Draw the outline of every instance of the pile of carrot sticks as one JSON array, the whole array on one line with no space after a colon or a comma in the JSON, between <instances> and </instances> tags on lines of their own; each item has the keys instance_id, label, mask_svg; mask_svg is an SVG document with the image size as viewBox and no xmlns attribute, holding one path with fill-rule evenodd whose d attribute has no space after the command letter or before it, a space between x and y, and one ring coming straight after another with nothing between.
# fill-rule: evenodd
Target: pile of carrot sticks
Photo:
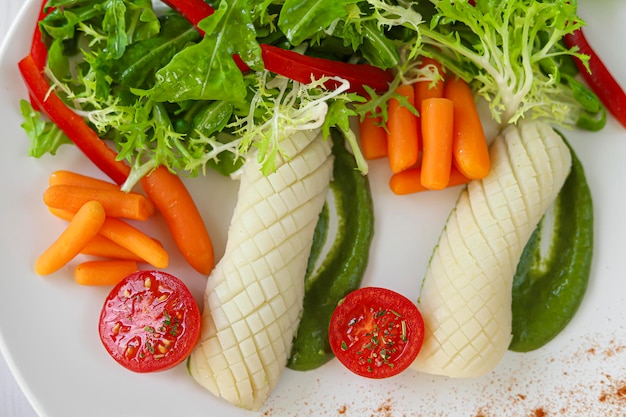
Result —
<instances>
[{"instance_id":1,"label":"pile of carrot sticks","mask_svg":"<svg viewBox=\"0 0 626 417\"><path fill-rule=\"evenodd\" d=\"M117 184L69 171L60 170L50 174L48 188L44 191L43 200L51 213L69 222L67 226L54 242L35 261L35 271L40 275L52 274L66 265L79 254L95 256L102 259L83 261L74 268L74 277L76 282L83 285L114 285L130 274L138 270L139 263L147 263L157 268L166 268L169 263L168 253L158 241L138 229L126 220L145 221L152 217L155 212L155 207L151 201L140 193L121 191Z\"/></svg>"},{"instance_id":2,"label":"pile of carrot sticks","mask_svg":"<svg viewBox=\"0 0 626 417\"><path fill-rule=\"evenodd\" d=\"M360 121L360 141L364 157L369 160L387 157L391 169L390 188L396 194L401 195L430 190L438 190L467 183L471 180L484 178L490 171L488 146L473 94L467 82L457 77L446 77L440 64L431 58L423 57L419 65L433 70L433 78L399 86L395 92L404 99L392 98L388 104L386 123L382 121L382 117L370 114Z\"/></svg>"}]
</instances>

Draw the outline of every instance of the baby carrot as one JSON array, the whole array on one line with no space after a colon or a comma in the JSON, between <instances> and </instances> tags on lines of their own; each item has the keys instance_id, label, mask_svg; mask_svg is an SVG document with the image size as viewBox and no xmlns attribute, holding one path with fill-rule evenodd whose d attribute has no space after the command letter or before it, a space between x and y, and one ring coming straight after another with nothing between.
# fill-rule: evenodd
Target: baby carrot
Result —
<instances>
[{"instance_id":1,"label":"baby carrot","mask_svg":"<svg viewBox=\"0 0 626 417\"><path fill-rule=\"evenodd\" d=\"M118 185L114 183L66 170L59 170L52 173L49 177L49 186L58 185L70 185L91 188L114 190L118 190L120 189Z\"/></svg>"},{"instance_id":2,"label":"baby carrot","mask_svg":"<svg viewBox=\"0 0 626 417\"><path fill-rule=\"evenodd\" d=\"M422 165L420 182L425 188L437 190L447 187L449 181L452 163L452 144L453 122L454 106L452 101L446 98L427 98L422 103L421 122L423 146Z\"/></svg>"},{"instance_id":3,"label":"baby carrot","mask_svg":"<svg viewBox=\"0 0 626 417\"><path fill-rule=\"evenodd\" d=\"M146 220L154 214L155 208L152 202L147 198L140 194L132 192L127 193L120 190L91 188L72 185L52 185L46 189L43 196L45 204L50 207L65 209L71 211L75 211L86 202L92 200L96 200L101 203L109 217L122 217L135 220Z\"/></svg>"},{"instance_id":4,"label":"baby carrot","mask_svg":"<svg viewBox=\"0 0 626 417\"><path fill-rule=\"evenodd\" d=\"M76 213L63 209L59 209L51 207L47 207L50 212L50 213L60 218L65 220L70 221L73 219L76 214Z\"/></svg>"},{"instance_id":5,"label":"baby carrot","mask_svg":"<svg viewBox=\"0 0 626 417\"><path fill-rule=\"evenodd\" d=\"M389 101L387 126L388 130L388 157L391 170L394 173L400 172L416 164L419 154L419 133L417 116L408 108L400 103L399 99L393 98ZM414 89L412 85L402 85L397 88L396 92L405 97L410 105L414 106L415 102Z\"/></svg>"},{"instance_id":6,"label":"baby carrot","mask_svg":"<svg viewBox=\"0 0 626 417\"><path fill-rule=\"evenodd\" d=\"M169 264L169 257L165 249L161 246L153 239L136 228L125 222L116 218L107 218L102 226L100 233L104 236L132 252L156 268L166 268Z\"/></svg>"},{"instance_id":7,"label":"baby carrot","mask_svg":"<svg viewBox=\"0 0 626 417\"><path fill-rule=\"evenodd\" d=\"M387 156L387 133L385 129L381 124L381 117L374 116L369 112L359 123L359 135L362 153L367 160L371 160L381 158Z\"/></svg>"},{"instance_id":8,"label":"baby carrot","mask_svg":"<svg viewBox=\"0 0 626 417\"><path fill-rule=\"evenodd\" d=\"M150 237L138 229L119 219L115 218L107 217L101 227L99 233L114 242L130 251L146 262L157 268L166 268L169 263L169 256L163 247L154 239ZM58 217L71 221L74 215L71 211L49 207L49 211Z\"/></svg>"},{"instance_id":9,"label":"baby carrot","mask_svg":"<svg viewBox=\"0 0 626 417\"><path fill-rule=\"evenodd\" d=\"M427 57L422 57L420 65L421 68L433 67L436 68L440 78L437 78L433 81L430 80L418 81L414 83L416 107L420 112L422 100L429 98L438 98L444 96L444 87L443 70L441 64L434 59ZM438 74L432 74L436 77Z\"/></svg>"},{"instance_id":10,"label":"baby carrot","mask_svg":"<svg viewBox=\"0 0 626 417\"><path fill-rule=\"evenodd\" d=\"M482 179L490 172L490 160L488 147L484 132L472 92L468 84L463 80L455 77L448 80L445 85L444 96L454 102L454 123L452 151L455 165L467 177L473 179Z\"/></svg>"},{"instance_id":11,"label":"baby carrot","mask_svg":"<svg viewBox=\"0 0 626 417\"><path fill-rule=\"evenodd\" d=\"M138 262L143 262L144 260L132 252L98 233L93 239L86 244L80 253L82 254L106 258L125 260L130 260Z\"/></svg>"},{"instance_id":12,"label":"baby carrot","mask_svg":"<svg viewBox=\"0 0 626 417\"><path fill-rule=\"evenodd\" d=\"M106 219L106 214L101 204L96 201L89 201L82 206L72 218L68 226L53 244L40 255L35 263L35 271L41 275L46 275L54 272L61 268L78 254L83 247L100 231Z\"/></svg>"},{"instance_id":13,"label":"baby carrot","mask_svg":"<svg viewBox=\"0 0 626 417\"><path fill-rule=\"evenodd\" d=\"M208 275L214 267L214 253L212 241L199 211L185 185L178 176L169 172L166 167L160 166L148 175L143 177L141 181L143 188L150 199L160 211L179 250L190 266L202 274Z\"/></svg>"},{"instance_id":14,"label":"baby carrot","mask_svg":"<svg viewBox=\"0 0 626 417\"><path fill-rule=\"evenodd\" d=\"M403 195L425 191L429 190L421 184L421 167L416 167L404 171L391 176L389 184L390 188L394 194ZM470 180L458 171L453 165L450 171L450 178L447 187L451 187L468 183Z\"/></svg>"},{"instance_id":15,"label":"baby carrot","mask_svg":"<svg viewBox=\"0 0 626 417\"><path fill-rule=\"evenodd\" d=\"M96 261L89 261L81 263L74 269L74 276L75 282L81 285L98 286L113 286L132 273L138 271L138 266L135 261L125 260L100 260Z\"/></svg>"}]
</instances>

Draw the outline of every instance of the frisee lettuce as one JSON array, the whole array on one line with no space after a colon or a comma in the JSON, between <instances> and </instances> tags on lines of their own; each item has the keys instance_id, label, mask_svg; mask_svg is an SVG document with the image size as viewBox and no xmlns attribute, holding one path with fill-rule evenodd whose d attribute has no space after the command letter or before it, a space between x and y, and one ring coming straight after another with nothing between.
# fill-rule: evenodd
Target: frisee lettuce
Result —
<instances>
[{"instance_id":1,"label":"frisee lettuce","mask_svg":"<svg viewBox=\"0 0 626 417\"><path fill-rule=\"evenodd\" d=\"M297 131L319 129L327 122L327 116L331 108L329 104L332 100L342 100L349 102L355 100L356 96L350 97L346 92L350 85L347 81L339 79L340 84L335 90L328 90L322 87L330 78L325 77L308 84L304 84L279 76L272 76L269 72L265 71L258 74L255 92L247 115L236 120L231 126L235 129L233 134L239 137L240 144L239 149L240 154L245 155L253 145L257 150L259 162L264 176L276 170L275 163L278 156L283 154L281 143L285 138L290 136ZM344 124L353 113L344 113L344 108L334 107L335 124ZM362 158L359 167L362 172L367 173L367 168ZM357 145L354 149L361 155Z\"/></svg>"},{"instance_id":2,"label":"frisee lettuce","mask_svg":"<svg viewBox=\"0 0 626 417\"><path fill-rule=\"evenodd\" d=\"M564 35L573 32L585 24L577 15L577 2L573 0L538 1L534 0L513 0L509 1L481 0L474 5L467 0L449 1L434 1L437 12L428 26L423 25L419 28L422 38L426 53L434 55L457 75L472 83L478 94L489 102L493 118L502 125L515 122L524 117L544 117L557 124L574 126L582 110L568 85L561 82L559 65L551 65L551 72L546 71L546 62L565 56L575 56L586 62L587 57L565 47L561 41Z\"/></svg>"}]
</instances>

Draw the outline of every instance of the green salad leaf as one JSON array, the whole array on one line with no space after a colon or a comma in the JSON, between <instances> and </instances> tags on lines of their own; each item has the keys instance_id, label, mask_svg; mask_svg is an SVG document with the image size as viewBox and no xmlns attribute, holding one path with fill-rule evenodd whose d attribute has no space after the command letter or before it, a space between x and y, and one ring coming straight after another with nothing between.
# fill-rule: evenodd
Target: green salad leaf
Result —
<instances>
[{"instance_id":1,"label":"green salad leaf","mask_svg":"<svg viewBox=\"0 0 626 417\"><path fill-rule=\"evenodd\" d=\"M205 99L233 101L242 104L247 96L246 85L241 71L232 56L238 54L249 67L259 70L263 68L260 46L256 41L256 34L252 21L248 0L235 0L228 3L222 0L214 13L199 23L199 27L206 33L201 41L184 49L173 58L171 62L157 72L155 86L148 92L154 101L164 101L201 100Z\"/></svg>"},{"instance_id":2,"label":"green salad leaf","mask_svg":"<svg viewBox=\"0 0 626 417\"><path fill-rule=\"evenodd\" d=\"M30 103L25 100L20 100L20 109L23 119L21 126L30 138L30 143L28 155L32 157L39 158L48 153L54 156L61 145L72 143L69 139L54 123L48 122L42 118L40 113L34 110Z\"/></svg>"},{"instance_id":3,"label":"green salad leaf","mask_svg":"<svg viewBox=\"0 0 626 417\"><path fill-rule=\"evenodd\" d=\"M334 22L347 16L348 12L348 5L357 3L360 0L286 0L282 7L278 22L278 26L292 45L296 46L311 38L315 37L319 32L329 27Z\"/></svg>"}]
</instances>

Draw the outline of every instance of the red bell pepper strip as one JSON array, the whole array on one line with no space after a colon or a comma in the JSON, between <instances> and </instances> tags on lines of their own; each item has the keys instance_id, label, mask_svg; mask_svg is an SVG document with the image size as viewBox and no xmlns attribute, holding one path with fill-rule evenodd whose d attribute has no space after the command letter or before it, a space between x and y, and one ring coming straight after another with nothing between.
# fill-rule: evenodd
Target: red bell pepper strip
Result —
<instances>
[{"instance_id":1,"label":"red bell pepper strip","mask_svg":"<svg viewBox=\"0 0 626 417\"><path fill-rule=\"evenodd\" d=\"M198 31L202 36L204 33L197 25L200 21L214 13L213 7L208 4L203 0L165 0L164 3L185 17Z\"/></svg>"},{"instance_id":2,"label":"red bell pepper strip","mask_svg":"<svg viewBox=\"0 0 626 417\"><path fill-rule=\"evenodd\" d=\"M31 43L30 54L33 58L38 68L43 71L44 68L47 62L48 51L42 39L39 23L51 10L45 10L45 5L48 0L42 0L37 22L36 22ZM32 107L36 110L40 110L34 98L31 95L30 100Z\"/></svg>"},{"instance_id":3,"label":"red bell pepper strip","mask_svg":"<svg viewBox=\"0 0 626 417\"><path fill-rule=\"evenodd\" d=\"M90 160L116 183L122 185L130 173L130 167L122 161L117 159L117 153L106 145L104 141L100 139L96 132L87 125L84 120L73 111L54 93L35 60L32 56L28 55L18 63L19 69L29 91L31 97L37 105L68 137Z\"/></svg>"},{"instance_id":4,"label":"red bell pepper strip","mask_svg":"<svg viewBox=\"0 0 626 417\"><path fill-rule=\"evenodd\" d=\"M379 92L388 90L388 85L394 78L393 72L367 64L352 64L320 58L309 57L298 53L269 45L261 44L262 56L265 68L269 71L303 83L310 83L312 78L319 79L325 76L336 76L350 81L350 91L366 96L364 84ZM198 22L212 14L215 10L203 0L163 0L166 4L184 16L200 33L204 34L197 26ZM240 69L244 71L250 70L238 55L234 55L234 59ZM340 83L331 82L326 86L330 88L335 87Z\"/></svg>"},{"instance_id":5,"label":"red bell pepper strip","mask_svg":"<svg viewBox=\"0 0 626 417\"><path fill-rule=\"evenodd\" d=\"M43 0L41 6L37 21L35 27L31 44L30 54L33 58L39 69L43 70L47 62L47 55L48 51L42 39L42 34L40 30L39 22L40 22L49 14L52 9L45 10L45 6L48 0Z\"/></svg>"},{"instance_id":6,"label":"red bell pepper strip","mask_svg":"<svg viewBox=\"0 0 626 417\"><path fill-rule=\"evenodd\" d=\"M579 29L570 34L566 35L564 39L566 46L569 48L577 47L579 52L588 56L589 72L580 59L574 58L576 64L580 72L590 87L620 124L626 128L626 94L594 50L588 42L581 29Z\"/></svg>"},{"instance_id":7,"label":"red bell pepper strip","mask_svg":"<svg viewBox=\"0 0 626 417\"><path fill-rule=\"evenodd\" d=\"M348 90L366 96L365 84L376 91L386 91L394 78L393 73L368 64L353 64L308 56L292 51L266 44L261 45L263 60L267 70L305 84L310 83L312 78L319 79L325 76L336 76L351 82ZM327 88L337 87L340 83L331 79L327 84Z\"/></svg>"}]
</instances>

